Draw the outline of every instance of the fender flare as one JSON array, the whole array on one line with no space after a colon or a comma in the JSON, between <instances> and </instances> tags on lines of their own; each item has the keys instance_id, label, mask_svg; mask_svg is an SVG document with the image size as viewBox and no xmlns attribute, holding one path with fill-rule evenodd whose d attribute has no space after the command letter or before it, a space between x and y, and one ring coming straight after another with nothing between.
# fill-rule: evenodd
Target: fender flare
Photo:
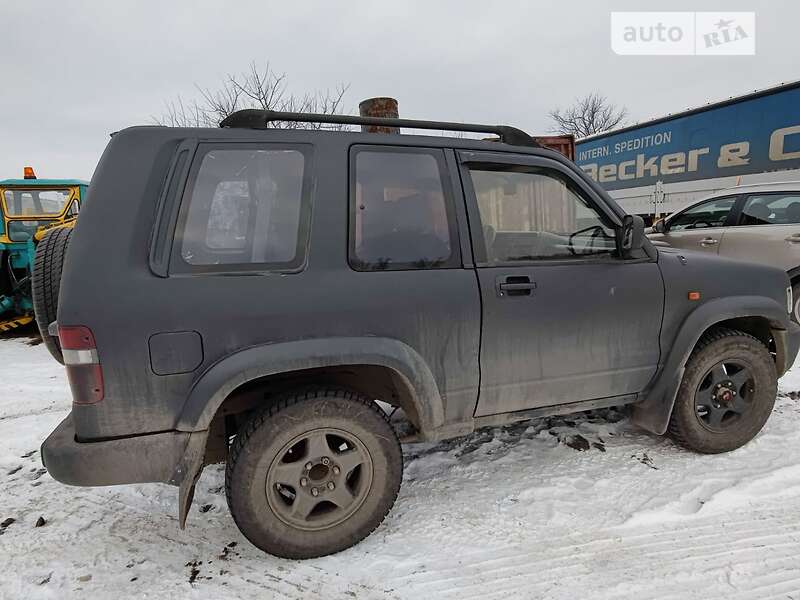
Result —
<instances>
[{"instance_id":1,"label":"fender flare","mask_svg":"<svg viewBox=\"0 0 800 600\"><path fill-rule=\"evenodd\" d=\"M440 427L444 421L444 401L431 371L424 359L413 348L398 340L380 337L334 337L265 344L248 348L229 355L210 366L197 380L189 393L176 427L180 431L201 431L207 429L218 409L230 393L243 384L261 377L319 367L353 365L369 365L387 367L400 377L409 390L420 421L420 429L426 432Z\"/></svg>"},{"instance_id":2,"label":"fender flare","mask_svg":"<svg viewBox=\"0 0 800 600\"><path fill-rule=\"evenodd\" d=\"M746 317L766 318L770 323L770 327L774 332L789 329L789 318L784 307L774 300L763 296L731 296L707 301L689 314L680 327L673 341L666 360L659 369L648 387L641 395L644 399L633 406L632 420L637 425L651 432L661 435L666 432L687 361L703 333L711 326L730 319ZM776 344L785 343L785 336L775 336ZM786 356L786 349L778 348L778 355Z\"/></svg>"}]
</instances>

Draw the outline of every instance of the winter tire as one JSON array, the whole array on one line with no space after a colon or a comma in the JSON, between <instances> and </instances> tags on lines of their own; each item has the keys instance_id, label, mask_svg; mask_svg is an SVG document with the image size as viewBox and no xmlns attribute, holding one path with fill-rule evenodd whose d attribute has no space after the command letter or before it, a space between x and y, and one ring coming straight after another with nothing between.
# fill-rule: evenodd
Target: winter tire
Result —
<instances>
[{"instance_id":1,"label":"winter tire","mask_svg":"<svg viewBox=\"0 0 800 600\"><path fill-rule=\"evenodd\" d=\"M240 429L231 448L226 473L226 490L229 507L239 529L257 547L279 557L298 559L318 557L344 550L366 537L382 522L394 503L402 480L402 455L398 439L385 414L375 403L360 395L344 390L314 390L287 396L254 416Z\"/></svg>"},{"instance_id":2,"label":"winter tire","mask_svg":"<svg viewBox=\"0 0 800 600\"><path fill-rule=\"evenodd\" d=\"M676 400L669 426L669 433L680 444L692 450L703 453L720 453L736 449L753 439L765 424L773 408L777 392L777 376L774 362L768 350L762 342L743 332L725 329L718 329L702 338L688 361Z\"/></svg>"}]
</instances>

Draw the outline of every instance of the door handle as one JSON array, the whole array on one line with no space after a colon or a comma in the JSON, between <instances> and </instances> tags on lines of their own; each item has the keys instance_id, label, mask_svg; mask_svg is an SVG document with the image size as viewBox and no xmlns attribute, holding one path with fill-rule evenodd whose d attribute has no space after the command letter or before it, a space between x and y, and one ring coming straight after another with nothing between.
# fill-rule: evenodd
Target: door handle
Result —
<instances>
[{"instance_id":1,"label":"door handle","mask_svg":"<svg viewBox=\"0 0 800 600\"><path fill-rule=\"evenodd\" d=\"M800 234L793 234L787 237L786 236L785 241L792 243L800 243Z\"/></svg>"},{"instance_id":2,"label":"door handle","mask_svg":"<svg viewBox=\"0 0 800 600\"><path fill-rule=\"evenodd\" d=\"M501 291L510 291L531 290L536 288L536 282L528 282L526 283L501 283L499 287Z\"/></svg>"},{"instance_id":3,"label":"door handle","mask_svg":"<svg viewBox=\"0 0 800 600\"><path fill-rule=\"evenodd\" d=\"M718 243L718 239L708 237L703 239L699 243L704 246L715 245Z\"/></svg>"},{"instance_id":4,"label":"door handle","mask_svg":"<svg viewBox=\"0 0 800 600\"><path fill-rule=\"evenodd\" d=\"M496 283L496 289L498 296L502 297L513 296L530 296L532 291L536 288L536 283L530 280L529 276L502 276L497 278Z\"/></svg>"}]
</instances>

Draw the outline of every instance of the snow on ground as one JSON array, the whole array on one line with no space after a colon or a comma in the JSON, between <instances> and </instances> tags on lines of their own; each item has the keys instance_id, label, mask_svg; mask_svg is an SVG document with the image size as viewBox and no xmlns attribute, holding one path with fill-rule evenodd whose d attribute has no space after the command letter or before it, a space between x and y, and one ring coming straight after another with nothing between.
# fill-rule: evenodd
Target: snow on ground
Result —
<instances>
[{"instance_id":1,"label":"snow on ground","mask_svg":"<svg viewBox=\"0 0 800 600\"><path fill-rule=\"evenodd\" d=\"M56 483L41 467L38 445L70 409L63 369L50 358L45 348L20 338L0 341L0 520L16 519L0 531L0 598L245 598L549 598L702 598L751 599L800 597L800 393L800 364L781 381L781 395L767 428L748 446L723 456L700 456L680 449L668 440L640 432L615 411L541 420L510 427L481 430L468 437L435 445L407 445L404 483L396 505L382 526L361 544L337 555L311 561L286 561L261 554L238 533L225 505L222 468L208 467L201 478L186 532L179 531L176 518L177 488L159 484L98 488L73 488ZM35 528L39 516L47 523Z\"/></svg>"}]
</instances>

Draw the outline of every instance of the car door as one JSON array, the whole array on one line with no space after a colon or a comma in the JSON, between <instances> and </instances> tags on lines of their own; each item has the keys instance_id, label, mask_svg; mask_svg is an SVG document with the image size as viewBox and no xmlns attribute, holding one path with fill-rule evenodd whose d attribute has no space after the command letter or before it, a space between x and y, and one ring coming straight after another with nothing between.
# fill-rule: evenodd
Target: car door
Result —
<instances>
[{"instance_id":1,"label":"car door","mask_svg":"<svg viewBox=\"0 0 800 600\"><path fill-rule=\"evenodd\" d=\"M673 247L689 250L717 253L730 225L738 196L725 196L706 200L677 213L666 220L666 231L662 234L653 234L648 237L653 240L661 240Z\"/></svg>"},{"instance_id":2,"label":"car door","mask_svg":"<svg viewBox=\"0 0 800 600\"><path fill-rule=\"evenodd\" d=\"M745 198L741 211L734 226L728 229L720 246L720 254L731 258L773 265L788 271L800 265L800 192L785 193L751 194Z\"/></svg>"},{"instance_id":3,"label":"car door","mask_svg":"<svg viewBox=\"0 0 800 600\"><path fill-rule=\"evenodd\" d=\"M468 209L469 222L482 301L480 368L481 378L476 417L581 401L634 394L642 390L655 373L659 358L659 333L663 307L663 285L658 266L647 257L625 261L616 256L613 225L620 220L571 169L554 160L534 156L462 151L458 153Z\"/></svg>"}]
</instances>

